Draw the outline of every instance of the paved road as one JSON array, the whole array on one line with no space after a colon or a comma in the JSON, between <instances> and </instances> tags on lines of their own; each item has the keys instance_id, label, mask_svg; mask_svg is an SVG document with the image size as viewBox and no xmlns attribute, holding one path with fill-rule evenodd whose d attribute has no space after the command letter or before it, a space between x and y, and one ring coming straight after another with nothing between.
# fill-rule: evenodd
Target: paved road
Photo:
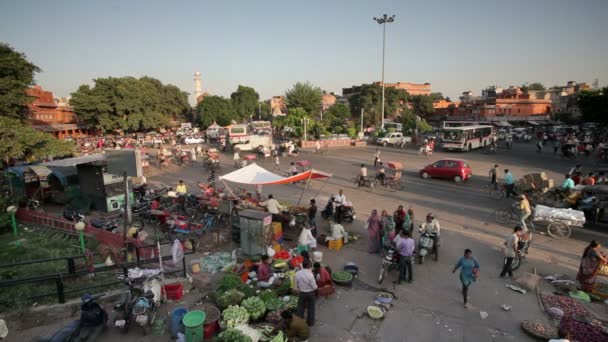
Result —
<instances>
[{"instance_id":1,"label":"paved road","mask_svg":"<svg viewBox=\"0 0 608 342\"><path fill-rule=\"evenodd\" d=\"M327 154L320 156L303 152L298 159L310 159L316 169L333 173L333 177L327 182L315 181L302 197L304 203L316 196L319 207L323 207L329 195L343 188L348 200L353 202L357 211L357 220L346 230L363 235L363 239L347 246L339 252L324 250L324 261L337 270L350 261L357 263L361 269L359 279L352 288L340 288L338 294L328 300L318 300L317 320L311 341L529 341L528 337L522 333L519 325L522 319L545 319L545 315L540 311L535 294L519 294L504 287L511 281L498 278L502 256L501 244L512 228L496 224L492 215L495 209L509 205L508 200L497 201L489 198L486 191L487 171L495 163L512 170L516 178L527 173L545 171L557 181L562 179L562 175L574 162L561 160L548 153L536 154L534 144L516 144L512 150L501 150L496 154L489 155L482 151L459 153L436 152L429 160L412 150L381 149L383 161L395 160L405 164L404 191L390 192L380 188L371 193L357 188L350 181L358 172L360 163L372 164L375 147L348 148L332 150ZM372 209L394 211L399 204L413 208L418 219L423 218L427 212L433 212L442 224L442 244L440 261L414 265L414 283L397 286L392 284L395 274L391 274L382 286L398 295L394 307L381 322L360 316L373 301L380 263L380 256L368 254L366 250L366 233L362 224ZM578 229L571 239L558 241L545 236L536 235L529 257L518 273L535 269L542 275L560 273L574 275L578 265L580 253L589 239L607 240L602 232ZM426 164L442 158L463 158L468 160L475 176L463 185L440 180L424 180L418 177L417 171ZM458 277L449 271L465 249L470 247L481 264L481 279L470 290L472 309L463 309ZM197 189L196 184L207 178L207 173L198 166L174 168L175 172L152 175L147 180L173 185L180 179L184 179L192 191ZM264 194L273 193L276 198L297 201L301 194L301 189L293 185L264 187ZM217 174L223 174L233 170L230 155L221 157L224 168ZM257 161L262 166L274 171L273 160ZM280 167L286 171L294 158L283 158ZM508 312L500 310L501 303L511 305L513 309ZM138 341L144 339L130 334L123 340ZM480 317L480 310L490 315L484 321ZM593 161L582 160L585 167L592 167ZM320 229L326 229L326 223L319 221Z\"/></svg>"}]
</instances>

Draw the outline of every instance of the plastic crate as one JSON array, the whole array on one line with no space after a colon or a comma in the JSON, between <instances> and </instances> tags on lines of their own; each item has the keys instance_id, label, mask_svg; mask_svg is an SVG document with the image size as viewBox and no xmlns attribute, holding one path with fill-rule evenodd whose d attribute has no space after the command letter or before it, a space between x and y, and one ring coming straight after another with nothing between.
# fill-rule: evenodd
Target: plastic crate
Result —
<instances>
[{"instance_id":1,"label":"plastic crate","mask_svg":"<svg viewBox=\"0 0 608 342\"><path fill-rule=\"evenodd\" d=\"M180 300L183 296L183 285L180 283L170 283L172 284L167 284L163 286L163 293L167 293L166 294L167 299L176 300Z\"/></svg>"},{"instance_id":2,"label":"plastic crate","mask_svg":"<svg viewBox=\"0 0 608 342\"><path fill-rule=\"evenodd\" d=\"M330 240L328 244L329 249L338 251L342 248L343 244L342 238L337 240Z\"/></svg>"}]
</instances>

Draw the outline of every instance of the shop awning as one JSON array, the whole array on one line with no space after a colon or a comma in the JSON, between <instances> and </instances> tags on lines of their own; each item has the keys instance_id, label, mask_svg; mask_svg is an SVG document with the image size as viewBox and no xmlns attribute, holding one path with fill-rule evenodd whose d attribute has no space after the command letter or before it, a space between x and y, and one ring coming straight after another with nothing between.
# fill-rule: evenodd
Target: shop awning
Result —
<instances>
[{"instance_id":1,"label":"shop awning","mask_svg":"<svg viewBox=\"0 0 608 342\"><path fill-rule=\"evenodd\" d=\"M41 164L39 164L43 166L58 167L63 167L74 166L87 163L106 160L105 154L98 153L100 154L96 154L71 158L55 160L53 161Z\"/></svg>"},{"instance_id":2,"label":"shop awning","mask_svg":"<svg viewBox=\"0 0 608 342\"><path fill-rule=\"evenodd\" d=\"M538 126L539 124L538 122L534 121L527 121L528 123L534 126Z\"/></svg>"},{"instance_id":3,"label":"shop awning","mask_svg":"<svg viewBox=\"0 0 608 342\"><path fill-rule=\"evenodd\" d=\"M314 170L307 171L290 177L283 177L275 174L253 163L245 167L227 174L219 177L220 180L224 181L228 181L241 184L258 185L269 185L288 184L294 182L312 179L326 178L331 177L331 174L326 173Z\"/></svg>"}]
</instances>

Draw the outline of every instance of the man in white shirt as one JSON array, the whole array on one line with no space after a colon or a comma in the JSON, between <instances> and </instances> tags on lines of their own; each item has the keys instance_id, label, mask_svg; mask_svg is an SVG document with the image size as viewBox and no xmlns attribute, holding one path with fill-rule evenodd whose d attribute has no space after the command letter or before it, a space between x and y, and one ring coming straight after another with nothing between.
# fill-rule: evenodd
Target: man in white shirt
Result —
<instances>
[{"instance_id":1,"label":"man in white shirt","mask_svg":"<svg viewBox=\"0 0 608 342\"><path fill-rule=\"evenodd\" d=\"M334 201L336 210L335 217L337 223L341 223L342 218L343 206L346 202L346 198L345 197L342 189L339 189L339 194L335 197Z\"/></svg>"},{"instance_id":2,"label":"man in white shirt","mask_svg":"<svg viewBox=\"0 0 608 342\"><path fill-rule=\"evenodd\" d=\"M316 248L317 246L317 241L314 237L312 233L312 229L308 229L307 227L303 226L298 241L299 246L300 245L304 245L308 246L311 248Z\"/></svg>"},{"instance_id":3,"label":"man in white shirt","mask_svg":"<svg viewBox=\"0 0 608 342\"><path fill-rule=\"evenodd\" d=\"M515 226L513 232L507 239L504 243L505 248L504 251L505 256L504 261L502 272L500 274L501 279L508 273L511 278L513 277L512 267L512 263L518 252L519 235L523 230L523 228L519 226Z\"/></svg>"},{"instance_id":4,"label":"man in white shirt","mask_svg":"<svg viewBox=\"0 0 608 342\"><path fill-rule=\"evenodd\" d=\"M317 139L314 146L314 148L316 153L319 153L321 146L320 147L320 143Z\"/></svg>"},{"instance_id":5,"label":"man in white shirt","mask_svg":"<svg viewBox=\"0 0 608 342\"><path fill-rule=\"evenodd\" d=\"M269 213L273 214L273 216L276 215L280 214L281 210L285 209L284 208L276 199L274 199L272 194L269 194L268 199L269 200L260 203L260 205L266 207Z\"/></svg>"},{"instance_id":6,"label":"man in white shirt","mask_svg":"<svg viewBox=\"0 0 608 342\"><path fill-rule=\"evenodd\" d=\"M330 222L330 228L331 236L326 238L327 241L332 240L342 240L347 233L342 225L337 223Z\"/></svg>"},{"instance_id":7,"label":"man in white shirt","mask_svg":"<svg viewBox=\"0 0 608 342\"><path fill-rule=\"evenodd\" d=\"M299 298L297 311L297 315L303 318L306 310L307 312L306 322L309 326L313 326L315 319L315 291L317 288L316 280L311 270L311 260L305 259L302 264L303 268L295 274L295 279L299 294Z\"/></svg>"},{"instance_id":8,"label":"man in white shirt","mask_svg":"<svg viewBox=\"0 0 608 342\"><path fill-rule=\"evenodd\" d=\"M359 178L359 182L358 186L360 187L364 185L365 178L367 177L368 171L366 166L364 165L366 164L361 164L360 174Z\"/></svg>"}]
</instances>

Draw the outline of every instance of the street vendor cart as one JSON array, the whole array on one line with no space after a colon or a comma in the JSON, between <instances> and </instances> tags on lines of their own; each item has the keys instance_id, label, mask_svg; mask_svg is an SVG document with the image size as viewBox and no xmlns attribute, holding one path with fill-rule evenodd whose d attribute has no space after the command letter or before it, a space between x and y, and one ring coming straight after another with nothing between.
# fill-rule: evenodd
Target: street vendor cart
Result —
<instances>
[{"instance_id":1,"label":"street vendor cart","mask_svg":"<svg viewBox=\"0 0 608 342\"><path fill-rule=\"evenodd\" d=\"M585 216L583 212L578 210L559 208L553 208L541 205L536 205L534 211L532 218L532 222L547 225L547 233L551 236L558 239L567 238L571 236L572 231L572 227L582 228L585 222Z\"/></svg>"}]
</instances>

